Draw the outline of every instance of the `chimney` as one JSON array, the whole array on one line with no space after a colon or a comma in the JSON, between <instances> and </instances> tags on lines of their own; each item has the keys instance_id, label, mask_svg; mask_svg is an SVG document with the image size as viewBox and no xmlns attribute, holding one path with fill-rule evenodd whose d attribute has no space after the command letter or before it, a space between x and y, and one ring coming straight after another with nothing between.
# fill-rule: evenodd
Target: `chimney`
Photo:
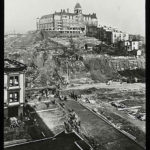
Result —
<instances>
[{"instance_id":1,"label":"chimney","mask_svg":"<svg viewBox=\"0 0 150 150\"><path fill-rule=\"evenodd\" d=\"M62 13L62 8L61 11Z\"/></svg>"},{"instance_id":2,"label":"chimney","mask_svg":"<svg viewBox=\"0 0 150 150\"><path fill-rule=\"evenodd\" d=\"M69 8L67 8L67 13L69 13Z\"/></svg>"}]
</instances>

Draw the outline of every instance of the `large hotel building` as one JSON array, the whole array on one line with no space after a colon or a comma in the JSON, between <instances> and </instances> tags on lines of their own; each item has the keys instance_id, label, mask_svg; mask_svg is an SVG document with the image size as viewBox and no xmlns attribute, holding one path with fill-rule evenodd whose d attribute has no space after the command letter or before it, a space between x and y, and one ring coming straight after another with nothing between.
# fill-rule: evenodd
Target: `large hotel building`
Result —
<instances>
[{"instance_id":1,"label":"large hotel building","mask_svg":"<svg viewBox=\"0 0 150 150\"><path fill-rule=\"evenodd\" d=\"M77 3L74 8L74 13L69 12L69 9L65 10L64 9L59 12L56 12L52 14L42 16L42 17L37 19L37 30L55 31L59 31L61 33L86 33L86 27L89 26L96 26L98 25L98 21L95 13L91 14L83 14L82 11L81 5L78 3Z\"/></svg>"}]
</instances>

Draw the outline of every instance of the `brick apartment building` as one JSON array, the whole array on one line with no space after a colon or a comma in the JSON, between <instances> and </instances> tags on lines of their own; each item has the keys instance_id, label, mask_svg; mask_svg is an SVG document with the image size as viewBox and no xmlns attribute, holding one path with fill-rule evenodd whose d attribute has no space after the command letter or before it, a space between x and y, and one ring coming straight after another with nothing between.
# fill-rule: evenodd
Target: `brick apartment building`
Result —
<instances>
[{"instance_id":1,"label":"brick apartment building","mask_svg":"<svg viewBox=\"0 0 150 150\"><path fill-rule=\"evenodd\" d=\"M99 29L101 33L101 38L107 42L105 43L112 44L113 44L119 41L125 41L129 40L129 34L123 32L113 28L109 27L105 27L107 26L103 27L102 27Z\"/></svg>"},{"instance_id":2,"label":"brick apartment building","mask_svg":"<svg viewBox=\"0 0 150 150\"><path fill-rule=\"evenodd\" d=\"M16 117L21 115L22 113L23 115L23 106L25 102L25 75L26 65L23 64L19 62L13 60L5 59L4 60L4 116L5 118L12 117Z\"/></svg>"},{"instance_id":3,"label":"brick apartment building","mask_svg":"<svg viewBox=\"0 0 150 150\"><path fill-rule=\"evenodd\" d=\"M113 28L104 26L103 27L91 26L87 26L86 35L90 37L94 37L98 39L103 42L106 42L108 44L114 44L118 42L119 41L125 41L129 40L129 34L123 32Z\"/></svg>"}]
</instances>

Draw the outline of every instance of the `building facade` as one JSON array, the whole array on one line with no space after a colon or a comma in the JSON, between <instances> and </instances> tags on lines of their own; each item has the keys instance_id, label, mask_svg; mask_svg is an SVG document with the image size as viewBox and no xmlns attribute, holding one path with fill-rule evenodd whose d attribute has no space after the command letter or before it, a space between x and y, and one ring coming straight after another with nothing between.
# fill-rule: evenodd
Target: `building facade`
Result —
<instances>
[{"instance_id":1,"label":"building facade","mask_svg":"<svg viewBox=\"0 0 150 150\"><path fill-rule=\"evenodd\" d=\"M124 41L124 45L123 45L127 51L130 51L137 50L141 49L140 45L141 47L141 41L133 41L135 40L131 41L127 40L129 41Z\"/></svg>"},{"instance_id":2,"label":"building facade","mask_svg":"<svg viewBox=\"0 0 150 150\"><path fill-rule=\"evenodd\" d=\"M124 45L123 45L127 51L131 51L132 50L131 47L131 41L124 41Z\"/></svg>"},{"instance_id":3,"label":"building facade","mask_svg":"<svg viewBox=\"0 0 150 150\"><path fill-rule=\"evenodd\" d=\"M39 19L38 17L37 22L37 30L55 31L59 31L61 33L85 33L86 29L86 26L97 26L98 24L97 18L95 13L91 14L83 14L82 11L81 5L78 3L77 3L74 8L74 13L69 12L69 9L65 10L64 9L59 12L55 12L55 13L43 16Z\"/></svg>"},{"instance_id":4,"label":"building facade","mask_svg":"<svg viewBox=\"0 0 150 150\"><path fill-rule=\"evenodd\" d=\"M93 37L97 38L98 36L98 30L97 26L87 26L86 29L86 36Z\"/></svg>"},{"instance_id":5,"label":"building facade","mask_svg":"<svg viewBox=\"0 0 150 150\"><path fill-rule=\"evenodd\" d=\"M21 115L22 114L23 116L23 106L25 102L25 74L26 66L23 64L16 61L10 60L9 59L5 59L4 62L4 116L5 118L12 117L16 117Z\"/></svg>"},{"instance_id":6,"label":"building facade","mask_svg":"<svg viewBox=\"0 0 150 150\"><path fill-rule=\"evenodd\" d=\"M134 50L138 50L139 48L139 41L131 41L131 49Z\"/></svg>"},{"instance_id":7,"label":"building facade","mask_svg":"<svg viewBox=\"0 0 150 150\"><path fill-rule=\"evenodd\" d=\"M111 42L114 43L118 42L119 41L125 41L129 40L129 35L120 31L112 31L112 35Z\"/></svg>"},{"instance_id":8,"label":"building facade","mask_svg":"<svg viewBox=\"0 0 150 150\"><path fill-rule=\"evenodd\" d=\"M129 39L129 34L125 33L126 32L119 31L116 29L109 27L104 26L102 27L98 27L97 30L97 38L102 41L106 42L108 44L114 44L118 42L119 41L128 41Z\"/></svg>"}]
</instances>

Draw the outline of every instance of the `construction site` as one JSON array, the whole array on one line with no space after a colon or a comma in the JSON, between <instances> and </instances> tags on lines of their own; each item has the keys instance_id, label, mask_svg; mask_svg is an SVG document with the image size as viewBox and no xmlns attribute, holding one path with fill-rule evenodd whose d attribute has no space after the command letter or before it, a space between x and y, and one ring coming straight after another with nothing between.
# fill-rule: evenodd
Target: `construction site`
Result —
<instances>
[{"instance_id":1,"label":"construction site","mask_svg":"<svg viewBox=\"0 0 150 150\"><path fill-rule=\"evenodd\" d=\"M141 150L146 148L145 134L146 110L145 105L146 101L145 94L145 55L138 58L134 56L114 56L107 53L109 51L113 51L112 47L104 43L93 37L80 36L76 37L70 36L71 37L55 35L55 33L43 31L34 31L23 34L5 37L5 49L4 53L6 58L20 62L26 65L27 69L25 73L25 96L24 117L22 120L24 120L25 124L21 125L19 130L22 130L22 136L16 128L14 132L18 132L18 137L13 136L7 136L8 133L11 134L8 128L8 123L5 124L5 149L13 149L11 146L15 143L19 143L32 142L34 140L45 139L50 137L54 138L65 133L75 133L75 142L83 148L84 146L96 150L111 150L113 149L124 150L128 149ZM98 44L104 50L100 53L97 53L94 49ZM70 149L77 149L72 145L70 145ZM24 149L22 144L22 148L18 148L19 150ZM16 145L14 145L14 149L17 149ZM22 139L22 141L17 141L18 139ZM69 140L66 136L66 141Z\"/></svg>"}]
</instances>

